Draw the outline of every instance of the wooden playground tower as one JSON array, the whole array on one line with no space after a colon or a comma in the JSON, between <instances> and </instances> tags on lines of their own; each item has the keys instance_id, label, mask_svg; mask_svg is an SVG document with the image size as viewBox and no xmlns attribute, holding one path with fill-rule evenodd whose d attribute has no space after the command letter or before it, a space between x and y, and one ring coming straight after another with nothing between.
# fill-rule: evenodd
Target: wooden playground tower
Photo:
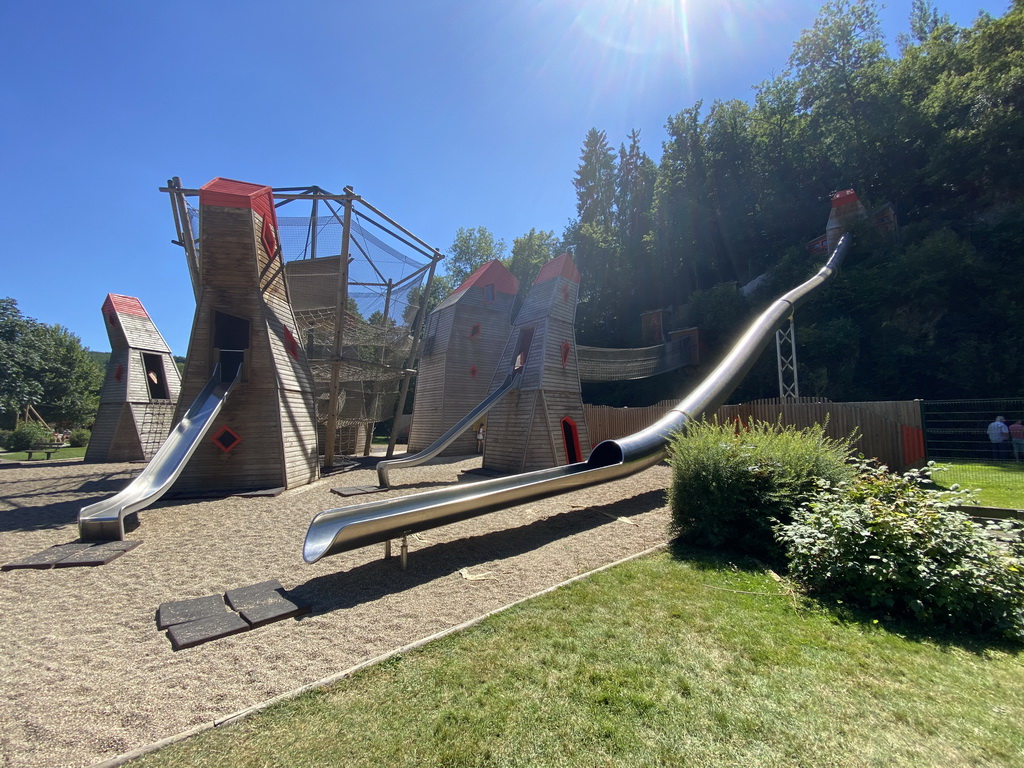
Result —
<instances>
[{"instance_id":1,"label":"wooden playground tower","mask_svg":"<svg viewBox=\"0 0 1024 768\"><path fill-rule=\"evenodd\" d=\"M469 409L486 397L504 346L512 330L511 313L519 287L518 281L499 260L492 260L478 269L428 315L417 377L417 389L409 438L408 453L415 453L427 448L465 415ZM475 429L466 431L445 449L441 455L473 454L477 449Z\"/></svg>"},{"instance_id":2,"label":"wooden playground tower","mask_svg":"<svg viewBox=\"0 0 1024 768\"><path fill-rule=\"evenodd\" d=\"M314 406L308 415L312 428L319 431L324 467L333 467L338 452L369 452L374 423L403 412L425 317L417 306L429 293L436 266L442 255L347 188L340 196L312 186L267 189L268 209L275 218L279 256L272 272L292 320L285 346L309 364ZM199 190L185 189L176 177L161 190L169 193L178 236L177 243L184 249L198 300L201 304L202 282L210 272L204 240L195 238L196 221L205 233L203 217L208 215ZM280 215L284 205L308 209L309 214L292 217ZM188 200L199 195L199 210ZM396 433L393 429L389 455L393 452ZM261 231L253 230L258 241Z\"/></svg>"},{"instance_id":3,"label":"wooden playground tower","mask_svg":"<svg viewBox=\"0 0 1024 768\"><path fill-rule=\"evenodd\" d=\"M574 329L575 313L581 275L567 252L549 262L542 268L514 322L514 327L493 375L490 390L495 390L518 362L524 369L518 390L511 391L488 413L488 431L485 443L483 466L487 469L517 473L584 461L591 450L581 395Z\"/></svg>"},{"instance_id":4,"label":"wooden playground tower","mask_svg":"<svg viewBox=\"0 0 1024 768\"><path fill-rule=\"evenodd\" d=\"M216 374L223 383L235 381L232 393L175 483L175 492L222 492L298 486L318 477L312 377L303 350L298 342L279 252L276 213L269 187L217 177L200 189L200 249L198 298L175 423L179 423L193 401Z\"/></svg>"},{"instance_id":5,"label":"wooden playground tower","mask_svg":"<svg viewBox=\"0 0 1024 768\"><path fill-rule=\"evenodd\" d=\"M148 460L152 458L170 431L181 384L181 378L167 344L138 298L109 293L101 309L112 349L100 393L100 405L85 457L86 462L102 462Z\"/></svg>"}]
</instances>

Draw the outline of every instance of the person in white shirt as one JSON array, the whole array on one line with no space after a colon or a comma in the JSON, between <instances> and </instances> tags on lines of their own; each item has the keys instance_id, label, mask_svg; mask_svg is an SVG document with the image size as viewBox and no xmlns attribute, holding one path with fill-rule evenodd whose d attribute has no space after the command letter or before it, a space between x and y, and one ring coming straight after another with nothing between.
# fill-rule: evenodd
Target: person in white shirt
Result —
<instances>
[{"instance_id":1,"label":"person in white shirt","mask_svg":"<svg viewBox=\"0 0 1024 768\"><path fill-rule=\"evenodd\" d=\"M987 426L987 432L991 445L993 459L998 461L1008 459L1010 451L1009 434L1009 430L1006 424L1004 416L997 416L995 420Z\"/></svg>"}]
</instances>

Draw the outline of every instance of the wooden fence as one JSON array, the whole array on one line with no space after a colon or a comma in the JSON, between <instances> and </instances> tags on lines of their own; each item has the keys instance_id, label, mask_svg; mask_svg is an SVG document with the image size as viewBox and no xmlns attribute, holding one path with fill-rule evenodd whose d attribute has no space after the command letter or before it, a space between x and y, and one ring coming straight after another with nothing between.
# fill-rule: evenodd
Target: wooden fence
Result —
<instances>
[{"instance_id":1,"label":"wooden fence","mask_svg":"<svg viewBox=\"0 0 1024 768\"><path fill-rule=\"evenodd\" d=\"M753 419L802 428L818 423L826 424L826 435L835 438L845 438L855 432L858 436L854 443L857 452L878 460L897 471L921 465L925 459L919 401L898 401L835 403L815 398L798 398L786 400L768 399L721 407L716 414L717 420L746 423ZM584 406L588 429L593 446L603 440L622 437L650 426L679 401L667 400L656 405L642 408L618 408L588 405Z\"/></svg>"}]
</instances>

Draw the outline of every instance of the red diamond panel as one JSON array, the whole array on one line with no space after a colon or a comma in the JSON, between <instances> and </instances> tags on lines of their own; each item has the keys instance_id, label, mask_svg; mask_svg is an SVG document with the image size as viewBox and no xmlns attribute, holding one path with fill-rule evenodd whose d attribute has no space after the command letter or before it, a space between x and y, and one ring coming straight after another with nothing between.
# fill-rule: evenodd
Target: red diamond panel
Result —
<instances>
[{"instance_id":1,"label":"red diamond panel","mask_svg":"<svg viewBox=\"0 0 1024 768\"><path fill-rule=\"evenodd\" d=\"M234 449L241 441L241 437L231 429L225 425L213 436L212 441L219 449L226 453Z\"/></svg>"}]
</instances>

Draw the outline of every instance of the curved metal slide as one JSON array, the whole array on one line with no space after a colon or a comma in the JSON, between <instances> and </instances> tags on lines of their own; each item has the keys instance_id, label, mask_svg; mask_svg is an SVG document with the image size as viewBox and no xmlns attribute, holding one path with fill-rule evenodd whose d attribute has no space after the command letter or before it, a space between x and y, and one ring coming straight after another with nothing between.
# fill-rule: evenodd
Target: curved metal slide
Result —
<instances>
[{"instance_id":1,"label":"curved metal slide","mask_svg":"<svg viewBox=\"0 0 1024 768\"><path fill-rule=\"evenodd\" d=\"M124 516L148 506L163 496L177 478L200 442L209 429L239 377L241 368L231 382L221 382L221 364L217 364L210 380L140 475L125 488L113 497L82 508L78 516L79 534L82 541L124 540Z\"/></svg>"},{"instance_id":2,"label":"curved metal slide","mask_svg":"<svg viewBox=\"0 0 1024 768\"><path fill-rule=\"evenodd\" d=\"M451 487L321 512L312 519L304 542L303 557L309 563L366 545L387 541L396 536L418 532L514 505L621 478L655 465L665 457L670 439L690 422L718 409L752 367L777 330L800 304L838 269L849 246L849 235L843 237L830 258L814 277L778 298L752 323L725 358L699 386L651 427L620 439L602 441L584 462L476 483L465 487Z\"/></svg>"},{"instance_id":3,"label":"curved metal slide","mask_svg":"<svg viewBox=\"0 0 1024 768\"><path fill-rule=\"evenodd\" d=\"M509 373L501 385L478 405L433 443L423 450L413 455L400 458L381 461L376 465L380 489L390 488L388 470L395 468L418 466L434 458L465 431L480 417L485 414L510 390L518 386L523 370L519 368Z\"/></svg>"}]
</instances>

